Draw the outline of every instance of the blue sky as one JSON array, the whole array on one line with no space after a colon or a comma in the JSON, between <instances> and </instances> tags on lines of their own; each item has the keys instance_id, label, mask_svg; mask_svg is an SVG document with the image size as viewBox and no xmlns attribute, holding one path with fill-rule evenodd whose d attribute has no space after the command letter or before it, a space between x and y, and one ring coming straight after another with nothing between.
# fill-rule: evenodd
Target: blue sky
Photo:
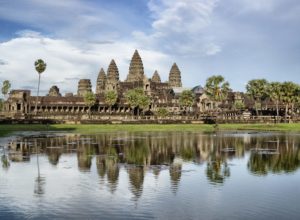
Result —
<instances>
[{"instance_id":1,"label":"blue sky","mask_svg":"<svg viewBox=\"0 0 300 220\"><path fill-rule=\"evenodd\" d=\"M296 0L112 0L108 1L100 0L96 1L82 0L54 0L50 1L30 0L0 0L0 80L9 79L15 89L22 88L36 90L37 76L33 68L34 59L41 58L47 62L48 66L42 77L43 94L47 92L51 85L57 85L63 92L76 92L78 79L83 78L90 78L94 87L98 73L101 67L106 70L110 60L114 58L119 68L121 80L125 79L128 72L129 63L134 50L138 49L143 60L146 74L150 78L156 68L165 82L173 62L177 62L182 74L183 86L190 87L200 84L204 86L206 78L214 74L221 74L229 81L233 89L243 91L248 80L255 78L264 78L274 81L293 81L300 84L300 37L300 2Z\"/></svg>"}]
</instances>

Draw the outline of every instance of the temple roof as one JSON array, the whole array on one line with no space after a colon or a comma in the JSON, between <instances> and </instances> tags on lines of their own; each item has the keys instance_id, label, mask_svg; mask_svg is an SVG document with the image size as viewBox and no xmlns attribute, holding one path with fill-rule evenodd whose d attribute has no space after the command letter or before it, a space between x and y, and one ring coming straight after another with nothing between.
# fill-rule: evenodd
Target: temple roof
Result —
<instances>
[{"instance_id":1,"label":"temple roof","mask_svg":"<svg viewBox=\"0 0 300 220\"><path fill-rule=\"evenodd\" d=\"M173 63L173 64L170 71L170 76L173 75L171 76L175 75L178 76L179 75L180 77L181 73L176 63Z\"/></svg>"},{"instance_id":2,"label":"temple roof","mask_svg":"<svg viewBox=\"0 0 300 220\"><path fill-rule=\"evenodd\" d=\"M181 73L176 63L174 63L171 68L169 75L169 85L172 87L180 87L182 86L181 77Z\"/></svg>"},{"instance_id":3,"label":"temple roof","mask_svg":"<svg viewBox=\"0 0 300 220\"><path fill-rule=\"evenodd\" d=\"M98 75L97 81L102 80L106 80L106 76L105 72L103 68L102 67Z\"/></svg>"},{"instance_id":4,"label":"temple roof","mask_svg":"<svg viewBox=\"0 0 300 220\"><path fill-rule=\"evenodd\" d=\"M204 89L201 85L197 85L199 86L194 86L196 87L192 88L193 93L198 94L203 94L204 93Z\"/></svg>"},{"instance_id":5,"label":"temple roof","mask_svg":"<svg viewBox=\"0 0 300 220\"><path fill-rule=\"evenodd\" d=\"M127 77L127 81L131 82L134 81L142 80L144 76L144 69L142 60L137 50L136 49L133 55L131 60L129 69L129 73Z\"/></svg>"},{"instance_id":6,"label":"temple roof","mask_svg":"<svg viewBox=\"0 0 300 220\"><path fill-rule=\"evenodd\" d=\"M156 69L152 77L152 81L155 82L160 83L161 81L161 79L157 70Z\"/></svg>"},{"instance_id":7,"label":"temple roof","mask_svg":"<svg viewBox=\"0 0 300 220\"><path fill-rule=\"evenodd\" d=\"M112 59L109 65L107 72L107 79L111 81L119 81L119 71L117 66L114 60L115 59Z\"/></svg>"}]
</instances>

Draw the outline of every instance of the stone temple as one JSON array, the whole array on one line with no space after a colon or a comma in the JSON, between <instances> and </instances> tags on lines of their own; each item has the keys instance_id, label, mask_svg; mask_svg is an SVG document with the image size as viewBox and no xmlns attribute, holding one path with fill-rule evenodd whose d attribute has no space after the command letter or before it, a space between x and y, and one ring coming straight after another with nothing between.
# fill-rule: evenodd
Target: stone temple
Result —
<instances>
[{"instance_id":1,"label":"stone temple","mask_svg":"<svg viewBox=\"0 0 300 220\"><path fill-rule=\"evenodd\" d=\"M162 82L159 72L156 69L151 77L146 76L142 59L137 50L135 50L130 63L127 78L123 81L120 80L118 66L114 59L112 59L106 71L101 67L95 85L96 104L91 109L93 115L103 115L108 114L110 107L105 102L105 93L109 91L115 91L118 96L117 102L112 108L110 114L121 115L130 115L132 110L126 101L125 95L128 90L138 88L142 88L145 94L151 98L151 103L147 109L143 109L143 113L154 114L160 108L167 108L170 113L179 114L180 108L178 99L180 92L183 92L181 77L181 71L175 62L170 69L168 81ZM92 83L90 79L80 79L78 83L77 94L67 93L62 97L58 87L54 85L50 89L48 95L37 97L31 95L31 90L12 90L9 97L4 106L4 111L9 118L26 118L27 115L33 115L30 117L36 117L66 119L71 119L80 115L88 112L88 108L84 101L84 95L88 92L92 92ZM35 110L35 105L37 99L38 101L37 110ZM195 106L197 105L195 100Z\"/></svg>"}]
</instances>

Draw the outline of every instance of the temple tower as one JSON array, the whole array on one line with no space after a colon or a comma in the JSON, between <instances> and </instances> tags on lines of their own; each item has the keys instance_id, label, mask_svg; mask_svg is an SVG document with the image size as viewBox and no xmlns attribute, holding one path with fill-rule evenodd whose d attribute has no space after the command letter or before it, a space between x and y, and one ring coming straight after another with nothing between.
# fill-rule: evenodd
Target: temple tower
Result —
<instances>
[{"instance_id":1,"label":"temple tower","mask_svg":"<svg viewBox=\"0 0 300 220\"><path fill-rule=\"evenodd\" d=\"M90 79L82 79L80 80L79 81L78 86L78 90L77 95L79 96L83 96L88 92L92 92L92 87Z\"/></svg>"},{"instance_id":2,"label":"temple tower","mask_svg":"<svg viewBox=\"0 0 300 220\"><path fill-rule=\"evenodd\" d=\"M129 73L126 80L127 82L131 82L143 80L144 76L144 69L142 60L137 50L136 49L131 60L129 69Z\"/></svg>"},{"instance_id":3,"label":"temple tower","mask_svg":"<svg viewBox=\"0 0 300 220\"><path fill-rule=\"evenodd\" d=\"M54 85L54 86L51 87L49 91L48 96L53 97L61 97L61 95L59 91L59 88L58 87Z\"/></svg>"},{"instance_id":4,"label":"temple tower","mask_svg":"<svg viewBox=\"0 0 300 220\"><path fill-rule=\"evenodd\" d=\"M182 87L181 77L181 73L176 63L174 63L171 68L169 75L169 86L174 87Z\"/></svg>"},{"instance_id":5,"label":"temple tower","mask_svg":"<svg viewBox=\"0 0 300 220\"><path fill-rule=\"evenodd\" d=\"M105 90L106 82L107 78L105 73L103 69L102 67L98 75L96 89L96 94L99 94L104 92Z\"/></svg>"},{"instance_id":6,"label":"temple tower","mask_svg":"<svg viewBox=\"0 0 300 220\"><path fill-rule=\"evenodd\" d=\"M161 83L161 79L157 70L156 69L152 77L152 81L157 83Z\"/></svg>"},{"instance_id":7,"label":"temple tower","mask_svg":"<svg viewBox=\"0 0 300 220\"><path fill-rule=\"evenodd\" d=\"M110 63L110 64L107 71L107 78L105 88L107 90L117 90L117 88L119 84L119 71L117 66L114 60L113 59Z\"/></svg>"}]
</instances>

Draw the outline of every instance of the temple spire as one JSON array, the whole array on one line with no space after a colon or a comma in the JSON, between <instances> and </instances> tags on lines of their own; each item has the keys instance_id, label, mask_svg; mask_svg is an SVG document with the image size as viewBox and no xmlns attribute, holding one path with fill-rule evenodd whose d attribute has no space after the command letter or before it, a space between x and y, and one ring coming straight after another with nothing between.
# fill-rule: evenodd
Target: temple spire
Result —
<instances>
[{"instance_id":1,"label":"temple spire","mask_svg":"<svg viewBox=\"0 0 300 220\"><path fill-rule=\"evenodd\" d=\"M181 77L181 73L176 63L174 63L171 68L169 75L169 86L174 87L182 87Z\"/></svg>"},{"instance_id":2,"label":"temple spire","mask_svg":"<svg viewBox=\"0 0 300 220\"><path fill-rule=\"evenodd\" d=\"M144 76L144 69L142 60L137 50L136 49L133 55L130 63L129 72L128 76L126 81L131 82L142 80L143 80Z\"/></svg>"},{"instance_id":3,"label":"temple spire","mask_svg":"<svg viewBox=\"0 0 300 220\"><path fill-rule=\"evenodd\" d=\"M161 81L161 79L157 70L156 69L152 77L152 81L158 83L162 82Z\"/></svg>"},{"instance_id":4,"label":"temple spire","mask_svg":"<svg viewBox=\"0 0 300 220\"><path fill-rule=\"evenodd\" d=\"M107 78L103 68L102 67L98 75L97 82L96 90L96 94L98 94L102 92L104 92L106 83L106 78Z\"/></svg>"},{"instance_id":5,"label":"temple spire","mask_svg":"<svg viewBox=\"0 0 300 220\"><path fill-rule=\"evenodd\" d=\"M114 60L112 59L108 68L107 73L107 78L105 88L105 90L109 91L112 90L117 90L119 85L119 71L117 66Z\"/></svg>"},{"instance_id":6,"label":"temple spire","mask_svg":"<svg viewBox=\"0 0 300 220\"><path fill-rule=\"evenodd\" d=\"M117 66L114 60L115 59L112 59L109 65L107 72L107 80L110 81L119 81L119 71Z\"/></svg>"}]
</instances>

